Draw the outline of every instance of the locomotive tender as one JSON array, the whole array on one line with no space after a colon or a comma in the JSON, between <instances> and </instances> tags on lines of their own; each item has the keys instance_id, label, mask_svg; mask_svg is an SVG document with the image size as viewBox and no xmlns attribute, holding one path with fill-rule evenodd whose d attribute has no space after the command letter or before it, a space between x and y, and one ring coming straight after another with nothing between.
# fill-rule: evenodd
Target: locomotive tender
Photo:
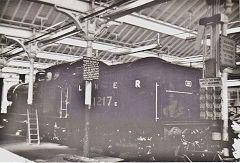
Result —
<instances>
[{"instance_id":1,"label":"locomotive tender","mask_svg":"<svg viewBox=\"0 0 240 163\"><path fill-rule=\"evenodd\" d=\"M92 100L92 104L90 112L90 147L100 149L111 154L123 157L128 157L133 156L142 157L155 155L161 157L161 160L169 160L174 157L174 151L179 142L179 134L187 128L204 128L205 126L200 125L199 96L199 80L201 77L201 70L172 64L157 58L144 58L131 63L109 66L101 62L99 64L100 73L99 80L93 80ZM85 94L85 82L83 79L83 60L73 63L67 63L48 68L45 72L37 74L34 89L34 98L33 107L37 108L39 115L40 125L40 133L43 138L55 138L67 144L82 147L84 131L84 118L85 106L84 102ZM13 101L15 108L10 109L26 111L23 106L16 105L16 103L23 105L16 97Z\"/></svg>"}]
</instances>

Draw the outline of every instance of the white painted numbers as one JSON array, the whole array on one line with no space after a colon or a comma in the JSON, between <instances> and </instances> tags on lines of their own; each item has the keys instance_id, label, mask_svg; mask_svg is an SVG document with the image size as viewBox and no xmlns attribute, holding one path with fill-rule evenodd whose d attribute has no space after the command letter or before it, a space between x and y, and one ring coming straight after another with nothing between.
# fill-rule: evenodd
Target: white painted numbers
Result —
<instances>
[{"instance_id":1,"label":"white painted numbers","mask_svg":"<svg viewBox=\"0 0 240 163\"><path fill-rule=\"evenodd\" d=\"M93 97L93 106L96 107L94 106L99 106L102 107L100 106L106 107L104 106L111 107L113 105L112 102L112 96L102 96L104 97L96 96L98 97ZM115 107L115 102L114 105Z\"/></svg>"}]
</instances>

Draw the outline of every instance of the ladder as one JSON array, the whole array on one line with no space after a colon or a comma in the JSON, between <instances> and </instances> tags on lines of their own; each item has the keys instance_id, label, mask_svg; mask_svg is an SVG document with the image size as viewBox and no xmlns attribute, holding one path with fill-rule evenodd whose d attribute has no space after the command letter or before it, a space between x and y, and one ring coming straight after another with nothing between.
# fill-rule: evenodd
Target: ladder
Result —
<instances>
[{"instance_id":1,"label":"ladder","mask_svg":"<svg viewBox=\"0 0 240 163\"><path fill-rule=\"evenodd\" d=\"M28 143L30 144L35 143L40 144L39 127L38 116L37 109L29 108L27 110L27 114L28 130Z\"/></svg>"}]
</instances>

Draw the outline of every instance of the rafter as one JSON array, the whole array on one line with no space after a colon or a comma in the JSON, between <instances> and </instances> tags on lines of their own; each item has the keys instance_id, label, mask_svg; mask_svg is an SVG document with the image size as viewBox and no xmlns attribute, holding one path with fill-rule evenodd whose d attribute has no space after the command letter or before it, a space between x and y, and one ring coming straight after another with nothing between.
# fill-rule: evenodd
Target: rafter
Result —
<instances>
[{"instance_id":1,"label":"rafter","mask_svg":"<svg viewBox=\"0 0 240 163\"><path fill-rule=\"evenodd\" d=\"M172 12L165 18L164 19L165 22L169 22L167 21L174 15L185 5L187 4L183 2L180 3L180 4L176 6L173 12ZM180 2L178 1L177 1L178 3ZM195 2L196 2L196 1L195 0ZM186 11L186 10L185 9L185 11ZM180 15L180 14L179 13L179 15ZM177 18L176 17L176 19L177 19Z\"/></svg>"},{"instance_id":2,"label":"rafter","mask_svg":"<svg viewBox=\"0 0 240 163\"><path fill-rule=\"evenodd\" d=\"M66 45L64 49L62 51L63 54L66 54L67 49L68 49L72 48L68 45Z\"/></svg>"},{"instance_id":3,"label":"rafter","mask_svg":"<svg viewBox=\"0 0 240 163\"><path fill-rule=\"evenodd\" d=\"M151 12L146 15L149 17L151 17L153 13L155 13L159 8L161 4L159 4L155 6L154 7L151 11ZM141 11L143 11L142 9ZM141 13L140 12L140 14L141 14Z\"/></svg>"},{"instance_id":4,"label":"rafter","mask_svg":"<svg viewBox=\"0 0 240 163\"><path fill-rule=\"evenodd\" d=\"M163 15L163 14L167 12L178 0L173 0L168 3L171 3L166 6L168 7L165 7L163 11L159 14L159 16L154 19L158 19L156 20L160 19Z\"/></svg>"},{"instance_id":5,"label":"rafter","mask_svg":"<svg viewBox=\"0 0 240 163\"><path fill-rule=\"evenodd\" d=\"M21 21L22 22L24 22L27 16L28 14L29 16L29 12L33 4L33 2L30 2L30 3L27 8L26 12L25 12L23 17Z\"/></svg>"},{"instance_id":6,"label":"rafter","mask_svg":"<svg viewBox=\"0 0 240 163\"><path fill-rule=\"evenodd\" d=\"M68 1L64 0L35 0L41 3L42 2L52 5L56 5L63 8L70 9L75 11L84 12L82 13L89 11L91 8L90 4L83 1L73 0L66 0Z\"/></svg>"},{"instance_id":7,"label":"rafter","mask_svg":"<svg viewBox=\"0 0 240 163\"><path fill-rule=\"evenodd\" d=\"M15 17L17 13L18 12L22 2L22 0L19 0L18 3L18 4L11 18L12 21Z\"/></svg>"},{"instance_id":8,"label":"rafter","mask_svg":"<svg viewBox=\"0 0 240 163\"><path fill-rule=\"evenodd\" d=\"M126 26L125 24L122 25L118 26L114 26L116 27L110 32L106 38L109 39L111 36L111 34L115 33L120 27L122 31ZM121 31L118 33L120 36Z\"/></svg>"},{"instance_id":9,"label":"rafter","mask_svg":"<svg viewBox=\"0 0 240 163\"><path fill-rule=\"evenodd\" d=\"M3 10L1 14L1 17L2 19L5 14L7 10L10 0L7 0L5 3Z\"/></svg>"},{"instance_id":10,"label":"rafter","mask_svg":"<svg viewBox=\"0 0 240 163\"><path fill-rule=\"evenodd\" d=\"M144 37L146 34L151 32L151 31L144 29L144 32L141 32L141 33L136 40L133 41L133 44L135 44L144 39L146 37Z\"/></svg>"},{"instance_id":11,"label":"rafter","mask_svg":"<svg viewBox=\"0 0 240 163\"><path fill-rule=\"evenodd\" d=\"M154 31L153 31L142 41L146 41L145 43L147 43L148 42L149 45L149 42L148 41L150 40L154 40L152 39L157 37L157 33Z\"/></svg>"},{"instance_id":12,"label":"rafter","mask_svg":"<svg viewBox=\"0 0 240 163\"><path fill-rule=\"evenodd\" d=\"M106 52L106 54L109 56L105 59L108 60L113 56L113 53Z\"/></svg>"},{"instance_id":13,"label":"rafter","mask_svg":"<svg viewBox=\"0 0 240 163\"><path fill-rule=\"evenodd\" d=\"M59 11L56 16L52 22L52 24L56 24L61 14Z\"/></svg>"},{"instance_id":14,"label":"rafter","mask_svg":"<svg viewBox=\"0 0 240 163\"><path fill-rule=\"evenodd\" d=\"M36 20L38 17L38 16L42 10L43 9L43 5L41 4L36 13L31 23L34 24Z\"/></svg>"},{"instance_id":15,"label":"rafter","mask_svg":"<svg viewBox=\"0 0 240 163\"><path fill-rule=\"evenodd\" d=\"M78 47L78 48L74 54L72 55L77 56L79 56L77 54L79 53L82 48L80 47Z\"/></svg>"},{"instance_id":16,"label":"rafter","mask_svg":"<svg viewBox=\"0 0 240 163\"><path fill-rule=\"evenodd\" d=\"M188 45L190 43L187 41L178 40L175 42L176 43L171 46L174 47L170 50L174 52L171 53L171 55L175 55L177 53L175 52L180 52L181 49L181 52L184 48L184 47ZM177 56L179 56L178 54Z\"/></svg>"},{"instance_id":17,"label":"rafter","mask_svg":"<svg viewBox=\"0 0 240 163\"><path fill-rule=\"evenodd\" d=\"M195 52L195 56L196 55L202 54L202 51L198 51L198 53L194 48L194 42L190 43L189 42L189 46L186 48L187 49L183 51L184 55L183 53L183 57L190 56L191 51L192 52Z\"/></svg>"},{"instance_id":18,"label":"rafter","mask_svg":"<svg viewBox=\"0 0 240 163\"><path fill-rule=\"evenodd\" d=\"M137 28L134 34L133 34L128 38L127 43L133 42L132 39L138 35L139 35L140 30L143 30L141 28Z\"/></svg>"},{"instance_id":19,"label":"rafter","mask_svg":"<svg viewBox=\"0 0 240 163\"><path fill-rule=\"evenodd\" d=\"M58 53L63 45L62 44L58 44L57 48L55 50L56 53Z\"/></svg>"},{"instance_id":20,"label":"rafter","mask_svg":"<svg viewBox=\"0 0 240 163\"><path fill-rule=\"evenodd\" d=\"M184 6L184 12L188 12L192 7L198 3L200 2L198 1L193 1L191 0L189 3L189 0L186 6ZM174 21L171 22L171 24L177 24L175 23L179 20L182 15L183 14L178 14L178 15L174 17ZM198 5L198 7L192 12L196 13L201 7L206 5L207 4L203 2L202 1L200 5ZM167 20L171 19L170 18L169 16ZM175 12L174 14L176 14L176 9ZM187 3L182 3L185 4ZM181 26L180 24L179 26Z\"/></svg>"},{"instance_id":21,"label":"rafter","mask_svg":"<svg viewBox=\"0 0 240 163\"><path fill-rule=\"evenodd\" d=\"M194 46L193 42L189 43L189 42L185 44L184 48L182 48L180 54L175 56L179 57L186 57L189 50L194 50L192 49ZM196 54L196 55L200 55L198 54L200 53Z\"/></svg>"},{"instance_id":22,"label":"rafter","mask_svg":"<svg viewBox=\"0 0 240 163\"><path fill-rule=\"evenodd\" d=\"M167 47L169 43L173 41L174 40L176 40L176 38L172 37L167 37L169 38L165 38L162 42L163 46L162 49ZM202 2L201 5L198 6L197 9L194 10L194 13L196 13L200 10L205 6L205 3ZM202 14L200 14L196 17L194 18L192 22L199 20L199 18L206 14L206 12L202 12ZM181 26L186 23L184 22L183 22L178 26ZM177 19L173 22L171 23L175 23L177 20ZM181 42L181 40L178 41Z\"/></svg>"},{"instance_id":23,"label":"rafter","mask_svg":"<svg viewBox=\"0 0 240 163\"><path fill-rule=\"evenodd\" d=\"M130 34L135 30L136 30L136 27L132 26L127 32L124 32L124 36L120 39L120 41L124 41L127 37L129 37ZM129 40L129 39L128 38L128 40Z\"/></svg>"}]
</instances>

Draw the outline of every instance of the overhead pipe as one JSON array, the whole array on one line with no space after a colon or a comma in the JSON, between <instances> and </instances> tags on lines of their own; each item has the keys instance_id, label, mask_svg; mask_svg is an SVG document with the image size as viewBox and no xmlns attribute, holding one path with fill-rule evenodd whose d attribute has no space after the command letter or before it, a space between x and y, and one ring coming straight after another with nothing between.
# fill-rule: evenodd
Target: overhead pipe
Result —
<instances>
[{"instance_id":1,"label":"overhead pipe","mask_svg":"<svg viewBox=\"0 0 240 163\"><path fill-rule=\"evenodd\" d=\"M4 55L14 50L15 49L17 48L15 47L13 47L13 48L7 51L2 53L1 55Z\"/></svg>"},{"instance_id":2,"label":"overhead pipe","mask_svg":"<svg viewBox=\"0 0 240 163\"><path fill-rule=\"evenodd\" d=\"M57 41L63 37L69 36L70 35L74 33L76 34L80 32L76 29L75 30L68 32L62 35L58 36L57 37L42 41L40 41L38 42L43 44L55 41Z\"/></svg>"}]
</instances>

